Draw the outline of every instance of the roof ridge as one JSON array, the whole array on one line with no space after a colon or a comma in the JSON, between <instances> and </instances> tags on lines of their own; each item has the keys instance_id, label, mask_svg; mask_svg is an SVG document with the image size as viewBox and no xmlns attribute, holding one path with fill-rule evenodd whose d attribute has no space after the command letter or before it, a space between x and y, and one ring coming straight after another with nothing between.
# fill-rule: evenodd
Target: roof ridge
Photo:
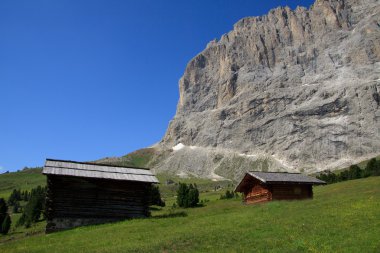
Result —
<instances>
[{"instance_id":1,"label":"roof ridge","mask_svg":"<svg viewBox=\"0 0 380 253\"><path fill-rule=\"evenodd\" d=\"M44 166L44 168L58 168L72 170L88 171L99 172L104 172L109 173L124 174L137 175L152 176L156 176L153 174L139 174L123 172L109 171L103 171L91 169L87 169L73 168L64 167L52 166ZM126 169L128 169L127 167Z\"/></svg>"},{"instance_id":2,"label":"roof ridge","mask_svg":"<svg viewBox=\"0 0 380 253\"><path fill-rule=\"evenodd\" d=\"M307 175L300 172L272 172L258 171L247 171L249 172L253 172L268 173L275 173L290 174L298 174Z\"/></svg>"},{"instance_id":3,"label":"roof ridge","mask_svg":"<svg viewBox=\"0 0 380 253\"><path fill-rule=\"evenodd\" d=\"M114 167L135 169L150 170L150 168L139 167L133 166L126 166L114 165L101 163L91 162L81 162L69 160L56 159L46 158L46 161L66 162L71 163L93 165L103 166L110 167Z\"/></svg>"}]
</instances>

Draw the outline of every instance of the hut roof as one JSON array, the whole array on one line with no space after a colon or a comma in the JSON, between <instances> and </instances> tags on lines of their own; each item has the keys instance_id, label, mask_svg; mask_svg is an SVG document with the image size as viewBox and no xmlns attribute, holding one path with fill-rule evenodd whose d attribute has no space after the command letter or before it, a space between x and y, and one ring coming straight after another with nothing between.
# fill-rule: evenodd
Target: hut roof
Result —
<instances>
[{"instance_id":1,"label":"hut roof","mask_svg":"<svg viewBox=\"0 0 380 253\"><path fill-rule=\"evenodd\" d=\"M43 169L42 173L48 175L58 175L80 177L108 179L130 181L134 181L152 183L159 183L158 179L152 173L149 169L139 168L124 167L101 164L71 161L64 160L46 159L45 165Z\"/></svg>"},{"instance_id":2,"label":"hut roof","mask_svg":"<svg viewBox=\"0 0 380 253\"><path fill-rule=\"evenodd\" d=\"M235 191L241 191L244 187L249 179L253 177L262 182L266 184L314 184L312 185L326 184L325 182L316 178L312 177L299 173L276 172L267 172L251 171L247 172L242 180L236 188Z\"/></svg>"}]
</instances>

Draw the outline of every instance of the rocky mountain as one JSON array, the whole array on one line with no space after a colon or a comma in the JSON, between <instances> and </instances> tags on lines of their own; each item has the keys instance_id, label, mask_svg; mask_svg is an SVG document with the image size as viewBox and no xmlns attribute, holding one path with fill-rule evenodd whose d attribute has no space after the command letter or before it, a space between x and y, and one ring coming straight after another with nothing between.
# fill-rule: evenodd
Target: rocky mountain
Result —
<instances>
[{"instance_id":1,"label":"rocky mountain","mask_svg":"<svg viewBox=\"0 0 380 253\"><path fill-rule=\"evenodd\" d=\"M301 7L292 10L286 6L271 10L266 16L244 18L235 24L233 29L218 40L211 41L204 50L190 61L179 83L180 95L176 114L161 142L153 147L156 155L149 165L159 172L168 171L184 175L195 175L217 179L221 177L238 178L244 170L277 170L313 172L350 164L380 154L380 0L318 0L308 9Z\"/></svg>"}]
</instances>

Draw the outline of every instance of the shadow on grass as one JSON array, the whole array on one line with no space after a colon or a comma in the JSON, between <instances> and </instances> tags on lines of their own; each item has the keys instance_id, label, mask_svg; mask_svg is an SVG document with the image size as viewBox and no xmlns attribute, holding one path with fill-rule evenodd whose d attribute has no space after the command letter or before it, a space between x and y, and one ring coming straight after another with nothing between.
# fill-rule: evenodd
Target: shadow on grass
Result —
<instances>
[{"instance_id":1,"label":"shadow on grass","mask_svg":"<svg viewBox=\"0 0 380 253\"><path fill-rule=\"evenodd\" d=\"M162 210L162 207L152 206L151 206L148 208L152 211L158 211Z\"/></svg>"},{"instance_id":2,"label":"shadow on grass","mask_svg":"<svg viewBox=\"0 0 380 253\"><path fill-rule=\"evenodd\" d=\"M199 208L207 206L205 204L205 203L199 203L195 206L189 208Z\"/></svg>"},{"instance_id":3,"label":"shadow on grass","mask_svg":"<svg viewBox=\"0 0 380 253\"><path fill-rule=\"evenodd\" d=\"M189 215L184 211L179 211L177 212L172 212L164 214L153 216L150 218L154 219L169 218L182 217L186 217Z\"/></svg>"}]
</instances>

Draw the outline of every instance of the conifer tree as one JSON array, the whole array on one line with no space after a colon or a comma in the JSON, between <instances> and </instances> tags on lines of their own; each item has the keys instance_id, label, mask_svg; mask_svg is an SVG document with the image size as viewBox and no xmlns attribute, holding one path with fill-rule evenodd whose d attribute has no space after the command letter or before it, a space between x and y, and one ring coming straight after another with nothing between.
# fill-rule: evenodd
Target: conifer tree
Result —
<instances>
[{"instance_id":1,"label":"conifer tree","mask_svg":"<svg viewBox=\"0 0 380 253\"><path fill-rule=\"evenodd\" d=\"M9 215L10 214L6 214L6 215L1 225L0 232L5 235L6 234L9 232L11 225L11 219Z\"/></svg>"},{"instance_id":2,"label":"conifer tree","mask_svg":"<svg viewBox=\"0 0 380 253\"><path fill-rule=\"evenodd\" d=\"M8 211L8 207L5 200L2 198L0 198L0 233L5 234L9 231L9 228L3 231L3 224L9 224L7 223L11 221L10 220L9 214L7 213ZM9 221L7 221L5 220L8 220L9 218ZM5 221L7 222L5 223L4 223ZM6 225L5 228L7 227Z\"/></svg>"},{"instance_id":3,"label":"conifer tree","mask_svg":"<svg viewBox=\"0 0 380 253\"><path fill-rule=\"evenodd\" d=\"M177 203L179 207L183 207L186 208L191 207L195 207L199 202L199 192L196 186L197 185L190 184L188 187L188 185L184 183L180 183L177 192Z\"/></svg>"}]
</instances>

